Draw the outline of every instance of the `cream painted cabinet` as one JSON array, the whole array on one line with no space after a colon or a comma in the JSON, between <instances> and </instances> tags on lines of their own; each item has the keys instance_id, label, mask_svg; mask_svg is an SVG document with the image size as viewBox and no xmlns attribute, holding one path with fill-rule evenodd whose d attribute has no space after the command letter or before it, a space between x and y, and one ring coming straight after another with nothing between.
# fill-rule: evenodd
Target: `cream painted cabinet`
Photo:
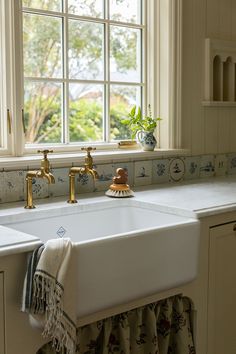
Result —
<instances>
[{"instance_id":1,"label":"cream painted cabinet","mask_svg":"<svg viewBox=\"0 0 236 354\"><path fill-rule=\"evenodd\" d=\"M236 221L215 227L210 228L209 264L209 281L208 304L208 354L236 354Z\"/></svg>"},{"instance_id":2,"label":"cream painted cabinet","mask_svg":"<svg viewBox=\"0 0 236 354\"><path fill-rule=\"evenodd\" d=\"M4 289L3 276L4 276L3 272L0 272L0 353L3 354L5 353L5 345L4 324Z\"/></svg>"}]
</instances>

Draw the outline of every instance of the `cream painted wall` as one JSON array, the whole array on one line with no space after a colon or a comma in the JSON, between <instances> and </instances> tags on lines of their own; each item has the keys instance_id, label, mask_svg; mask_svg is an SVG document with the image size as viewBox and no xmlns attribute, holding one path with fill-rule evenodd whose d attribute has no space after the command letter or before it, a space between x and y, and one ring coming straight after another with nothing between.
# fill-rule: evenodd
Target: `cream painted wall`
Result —
<instances>
[{"instance_id":1,"label":"cream painted wall","mask_svg":"<svg viewBox=\"0 0 236 354\"><path fill-rule=\"evenodd\" d=\"M204 47L205 43L204 38L213 38L227 40L236 40L236 0L183 0L183 78L182 115L183 147L191 149L192 154L207 154L236 152L236 107L206 107L201 104L204 99L204 59L205 54Z\"/></svg>"}]
</instances>

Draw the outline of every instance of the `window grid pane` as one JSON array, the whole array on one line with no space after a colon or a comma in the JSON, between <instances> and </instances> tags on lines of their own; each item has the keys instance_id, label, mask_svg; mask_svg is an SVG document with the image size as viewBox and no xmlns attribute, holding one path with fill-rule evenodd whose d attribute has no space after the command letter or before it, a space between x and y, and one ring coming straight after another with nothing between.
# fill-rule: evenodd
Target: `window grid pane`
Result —
<instances>
[{"instance_id":1,"label":"window grid pane","mask_svg":"<svg viewBox=\"0 0 236 354\"><path fill-rule=\"evenodd\" d=\"M141 88L136 86L120 85L110 85L110 109L111 131L111 141L126 139L124 140L131 139L131 133L127 130L126 126L121 123L121 119L127 119L127 112L129 112L133 106L139 104L141 96Z\"/></svg>"},{"instance_id":2,"label":"window grid pane","mask_svg":"<svg viewBox=\"0 0 236 354\"><path fill-rule=\"evenodd\" d=\"M133 1L127 0L109 0L110 2L109 7L110 11L109 15L110 19L115 21L122 22L136 23L139 24L141 23L141 0L131 0Z\"/></svg>"},{"instance_id":3,"label":"window grid pane","mask_svg":"<svg viewBox=\"0 0 236 354\"><path fill-rule=\"evenodd\" d=\"M59 11L59 13L62 9L62 1L64 0L23 0L22 2L22 6L24 7L41 10L54 11Z\"/></svg>"},{"instance_id":4,"label":"window grid pane","mask_svg":"<svg viewBox=\"0 0 236 354\"><path fill-rule=\"evenodd\" d=\"M104 9L105 11L104 4L104 0L96 0L98 1L90 0L85 0L87 1L81 0L68 0L68 13L77 15L84 16L99 18L104 18Z\"/></svg>"},{"instance_id":5,"label":"window grid pane","mask_svg":"<svg viewBox=\"0 0 236 354\"><path fill-rule=\"evenodd\" d=\"M50 13L50 20L55 19L60 22L60 32L61 44L56 43L57 55L60 51L61 62L47 63L46 68L48 72L41 71L39 75L26 70L27 82L25 79L25 86L38 77L37 82L55 81L54 86L61 85L60 96L60 122L51 121L47 118L40 129L42 137L35 137L34 141L27 139L27 143L71 143L87 141L100 142L106 142L130 138L130 134L120 122L129 111L133 103L142 106L143 89L144 87L142 69L143 27L140 26L141 21L141 0L135 2L140 6L136 13L136 20L127 21L127 25L122 17L122 24L112 22L108 19L103 21L103 9L94 24L90 15L89 23L86 18L72 11L70 5L77 2L72 0L68 4L68 12L63 5L65 12L59 17ZM41 14L38 10L36 15L31 11L23 12L23 16L40 16L48 19L47 12ZM54 120L58 113L59 108L54 106L55 111L52 115ZM112 1L104 0L104 4L110 5L110 15ZM54 135L49 131L55 123ZM27 117L30 113L26 110L25 119L27 127ZM56 75L52 73L51 67L55 69ZM124 0L122 2L127 6L128 2ZM24 105L30 105L27 100ZM59 107L59 98L56 103ZM84 38L78 34L83 33ZM115 18L112 14L111 21ZM32 79L28 78L31 73ZM35 112L38 107L34 106ZM87 4L93 2L88 0ZM132 26L128 23L132 21ZM83 0L78 3L82 4ZM79 15L78 19L75 15Z\"/></svg>"},{"instance_id":6,"label":"window grid pane","mask_svg":"<svg viewBox=\"0 0 236 354\"><path fill-rule=\"evenodd\" d=\"M55 83L45 81L41 82L25 81L24 90L24 115L26 131L25 140L26 138L26 143L62 143L62 111L63 104L62 85Z\"/></svg>"},{"instance_id":7,"label":"window grid pane","mask_svg":"<svg viewBox=\"0 0 236 354\"><path fill-rule=\"evenodd\" d=\"M86 21L72 20L69 19L68 28L68 35L69 39L68 46L69 64L68 62L69 72L69 78L73 79L102 80L104 80L104 61L103 57L104 37L104 25Z\"/></svg>"},{"instance_id":8,"label":"window grid pane","mask_svg":"<svg viewBox=\"0 0 236 354\"><path fill-rule=\"evenodd\" d=\"M122 26L116 26L110 25L110 73L112 81L125 82L132 82L137 83L141 82L141 72L140 59L141 55L140 44L141 39L140 36L140 30L127 28ZM122 45L122 51L119 49Z\"/></svg>"},{"instance_id":9,"label":"window grid pane","mask_svg":"<svg viewBox=\"0 0 236 354\"><path fill-rule=\"evenodd\" d=\"M86 142L86 141L93 142L103 142L103 116L104 118L103 109L103 100L104 90L102 85L96 85L87 83L89 84L70 84L70 88L69 117L69 122L70 142L79 142L77 141Z\"/></svg>"},{"instance_id":10,"label":"window grid pane","mask_svg":"<svg viewBox=\"0 0 236 354\"><path fill-rule=\"evenodd\" d=\"M23 35L24 61L24 68L25 76L30 77L49 78L62 78L62 19L56 17L31 14L26 13L23 17L23 26L24 30Z\"/></svg>"}]
</instances>

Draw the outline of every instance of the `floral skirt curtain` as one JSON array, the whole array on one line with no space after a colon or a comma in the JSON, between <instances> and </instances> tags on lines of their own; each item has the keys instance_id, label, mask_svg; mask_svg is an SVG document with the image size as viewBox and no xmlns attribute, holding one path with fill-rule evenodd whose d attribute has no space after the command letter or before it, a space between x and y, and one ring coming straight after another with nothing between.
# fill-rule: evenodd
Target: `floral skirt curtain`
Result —
<instances>
[{"instance_id":1,"label":"floral skirt curtain","mask_svg":"<svg viewBox=\"0 0 236 354\"><path fill-rule=\"evenodd\" d=\"M78 328L78 333L77 337L78 341L76 354L195 354L195 350L193 341L191 317L192 309L192 304L190 298L179 296L175 296L170 298L135 309L85 326ZM52 347L50 342L38 350L37 354L57 354L56 349Z\"/></svg>"}]
</instances>

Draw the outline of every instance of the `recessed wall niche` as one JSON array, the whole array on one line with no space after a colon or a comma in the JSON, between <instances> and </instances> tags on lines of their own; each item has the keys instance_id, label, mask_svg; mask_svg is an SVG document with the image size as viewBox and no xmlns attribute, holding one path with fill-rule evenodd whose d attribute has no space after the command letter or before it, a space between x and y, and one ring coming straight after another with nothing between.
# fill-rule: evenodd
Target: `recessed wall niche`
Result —
<instances>
[{"instance_id":1,"label":"recessed wall niche","mask_svg":"<svg viewBox=\"0 0 236 354\"><path fill-rule=\"evenodd\" d=\"M204 104L214 105L231 105L236 106L236 41L225 41L207 38L205 42L205 99Z\"/></svg>"}]
</instances>

